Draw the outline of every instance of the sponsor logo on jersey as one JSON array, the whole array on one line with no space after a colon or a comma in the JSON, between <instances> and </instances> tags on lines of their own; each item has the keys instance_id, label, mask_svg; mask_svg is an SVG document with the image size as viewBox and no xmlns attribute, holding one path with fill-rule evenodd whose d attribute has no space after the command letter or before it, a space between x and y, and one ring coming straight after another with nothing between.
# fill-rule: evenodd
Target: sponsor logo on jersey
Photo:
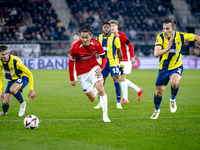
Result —
<instances>
[{"instance_id":1,"label":"sponsor logo on jersey","mask_svg":"<svg viewBox=\"0 0 200 150\"><path fill-rule=\"evenodd\" d=\"M169 53L179 53L179 49L171 49L170 48Z\"/></svg>"},{"instance_id":2,"label":"sponsor logo on jersey","mask_svg":"<svg viewBox=\"0 0 200 150\"><path fill-rule=\"evenodd\" d=\"M108 47L104 47L106 46L103 47L104 51L109 51L111 49Z\"/></svg>"},{"instance_id":3,"label":"sponsor logo on jersey","mask_svg":"<svg viewBox=\"0 0 200 150\"><path fill-rule=\"evenodd\" d=\"M2 73L5 73L13 75L13 72L2 69Z\"/></svg>"}]
</instances>

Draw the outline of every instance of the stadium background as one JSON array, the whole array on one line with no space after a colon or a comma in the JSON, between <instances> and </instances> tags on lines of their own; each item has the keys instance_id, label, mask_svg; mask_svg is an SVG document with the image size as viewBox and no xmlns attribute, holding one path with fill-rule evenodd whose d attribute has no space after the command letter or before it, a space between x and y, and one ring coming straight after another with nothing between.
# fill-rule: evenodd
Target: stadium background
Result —
<instances>
[{"instance_id":1,"label":"stadium background","mask_svg":"<svg viewBox=\"0 0 200 150\"><path fill-rule=\"evenodd\" d=\"M113 19L117 20L119 23L119 30L125 33L133 44L135 48L135 57L147 57L153 57L154 44L156 36L162 29L162 22L169 18L178 20L177 30L184 32L194 33L200 35L200 8L200 1L196 0L146 0L108 0L110 1L104 0L55 0L0 0L0 44L6 44L9 48L11 54L19 56L23 58L33 57L41 59L45 57L51 58L52 57L67 57L67 53L70 48L70 43L73 42L73 35L78 32L79 28L86 24L90 24L94 31L94 38L101 33L101 26L103 22ZM181 53L186 57L192 57L192 59L188 59L187 62L195 66L199 69L198 64L199 59L195 57L200 56L200 51L194 42L186 43L186 45ZM30 55L33 50L34 54Z\"/></svg>"}]
</instances>

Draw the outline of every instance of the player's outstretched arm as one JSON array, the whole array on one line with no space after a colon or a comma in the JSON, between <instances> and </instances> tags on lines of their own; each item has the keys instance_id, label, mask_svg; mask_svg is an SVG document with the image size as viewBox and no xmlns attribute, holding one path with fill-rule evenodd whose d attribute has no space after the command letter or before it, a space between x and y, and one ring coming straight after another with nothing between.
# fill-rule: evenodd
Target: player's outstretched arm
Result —
<instances>
[{"instance_id":1,"label":"player's outstretched arm","mask_svg":"<svg viewBox=\"0 0 200 150\"><path fill-rule=\"evenodd\" d=\"M164 54L170 50L173 43L173 41L171 40L169 40L168 47L166 49L162 49L162 47L160 46L155 46L154 51L154 56L157 57L158 57Z\"/></svg>"},{"instance_id":2,"label":"player's outstretched arm","mask_svg":"<svg viewBox=\"0 0 200 150\"><path fill-rule=\"evenodd\" d=\"M197 41L197 42L199 46L200 49L200 36L199 36L195 34L194 36L194 40Z\"/></svg>"},{"instance_id":3,"label":"player's outstretched arm","mask_svg":"<svg viewBox=\"0 0 200 150\"><path fill-rule=\"evenodd\" d=\"M30 101L33 101L35 97L35 94L33 89L30 89L28 96L28 99L30 96Z\"/></svg>"}]
</instances>

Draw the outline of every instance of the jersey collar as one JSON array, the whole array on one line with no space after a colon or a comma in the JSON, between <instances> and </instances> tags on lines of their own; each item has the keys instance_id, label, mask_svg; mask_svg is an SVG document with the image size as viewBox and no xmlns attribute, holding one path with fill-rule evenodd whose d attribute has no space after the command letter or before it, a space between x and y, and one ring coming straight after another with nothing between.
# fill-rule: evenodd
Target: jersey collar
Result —
<instances>
[{"instance_id":1,"label":"jersey collar","mask_svg":"<svg viewBox=\"0 0 200 150\"><path fill-rule=\"evenodd\" d=\"M103 35L103 39L104 38L109 38L112 33L110 32L108 36L106 37L104 37L104 33Z\"/></svg>"}]
</instances>

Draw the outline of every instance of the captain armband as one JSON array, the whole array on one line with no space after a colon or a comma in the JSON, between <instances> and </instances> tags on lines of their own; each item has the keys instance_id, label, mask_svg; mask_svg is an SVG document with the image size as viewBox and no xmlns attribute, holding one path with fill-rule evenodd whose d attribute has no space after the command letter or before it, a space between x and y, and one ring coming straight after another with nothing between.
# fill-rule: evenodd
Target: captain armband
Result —
<instances>
[{"instance_id":1,"label":"captain armband","mask_svg":"<svg viewBox=\"0 0 200 150\"><path fill-rule=\"evenodd\" d=\"M105 52L104 54L100 55L101 59L105 58L106 56Z\"/></svg>"}]
</instances>

